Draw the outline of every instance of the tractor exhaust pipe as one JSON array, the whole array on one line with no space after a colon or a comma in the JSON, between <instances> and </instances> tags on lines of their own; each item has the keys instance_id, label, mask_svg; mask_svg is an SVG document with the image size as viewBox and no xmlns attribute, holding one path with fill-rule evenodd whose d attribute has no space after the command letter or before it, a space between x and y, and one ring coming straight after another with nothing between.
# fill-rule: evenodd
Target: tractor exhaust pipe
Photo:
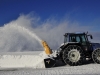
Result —
<instances>
[{"instance_id":1,"label":"tractor exhaust pipe","mask_svg":"<svg viewBox=\"0 0 100 75\"><path fill-rule=\"evenodd\" d=\"M48 55L52 54L52 51L48 45L47 42L42 40L43 41L41 41L44 48L45 53Z\"/></svg>"}]
</instances>

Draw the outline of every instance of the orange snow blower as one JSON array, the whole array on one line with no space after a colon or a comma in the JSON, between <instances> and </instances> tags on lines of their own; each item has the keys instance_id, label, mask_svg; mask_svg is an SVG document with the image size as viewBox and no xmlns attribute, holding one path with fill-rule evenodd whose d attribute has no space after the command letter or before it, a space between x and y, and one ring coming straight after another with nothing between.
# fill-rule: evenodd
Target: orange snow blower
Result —
<instances>
[{"instance_id":1,"label":"orange snow blower","mask_svg":"<svg viewBox=\"0 0 100 75\"><path fill-rule=\"evenodd\" d=\"M55 59L54 59L51 57L44 59L44 63L46 68L54 67L56 62ZM53 53L52 51L46 42L47 41L43 41L42 39L41 43L42 42L43 47L46 54L49 55Z\"/></svg>"}]
</instances>

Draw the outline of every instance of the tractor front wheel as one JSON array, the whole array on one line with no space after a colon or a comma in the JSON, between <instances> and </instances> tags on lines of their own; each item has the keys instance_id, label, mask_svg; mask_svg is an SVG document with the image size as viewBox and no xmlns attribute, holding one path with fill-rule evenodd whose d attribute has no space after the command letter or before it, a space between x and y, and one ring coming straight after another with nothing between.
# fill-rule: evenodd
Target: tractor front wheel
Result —
<instances>
[{"instance_id":1,"label":"tractor front wheel","mask_svg":"<svg viewBox=\"0 0 100 75\"><path fill-rule=\"evenodd\" d=\"M81 47L76 45L69 45L68 47L64 49L63 55L63 59L65 63L71 65L69 66L74 66L81 65L83 62L85 58L83 51Z\"/></svg>"},{"instance_id":2,"label":"tractor front wheel","mask_svg":"<svg viewBox=\"0 0 100 75\"><path fill-rule=\"evenodd\" d=\"M100 64L100 49L95 49L97 50L94 50L92 54L92 58L94 62Z\"/></svg>"}]
</instances>

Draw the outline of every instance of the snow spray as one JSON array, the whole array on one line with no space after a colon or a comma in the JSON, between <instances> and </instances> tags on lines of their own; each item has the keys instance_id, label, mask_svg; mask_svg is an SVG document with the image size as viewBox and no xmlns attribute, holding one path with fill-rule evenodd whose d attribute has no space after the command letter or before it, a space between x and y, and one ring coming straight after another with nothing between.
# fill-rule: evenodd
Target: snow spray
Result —
<instances>
[{"instance_id":1,"label":"snow spray","mask_svg":"<svg viewBox=\"0 0 100 75\"><path fill-rule=\"evenodd\" d=\"M29 35L37 40L38 40L39 43L41 43L41 40L36 34L24 27L16 25L11 25L12 28L15 28L19 30L19 31L23 31L25 33L29 34Z\"/></svg>"}]
</instances>

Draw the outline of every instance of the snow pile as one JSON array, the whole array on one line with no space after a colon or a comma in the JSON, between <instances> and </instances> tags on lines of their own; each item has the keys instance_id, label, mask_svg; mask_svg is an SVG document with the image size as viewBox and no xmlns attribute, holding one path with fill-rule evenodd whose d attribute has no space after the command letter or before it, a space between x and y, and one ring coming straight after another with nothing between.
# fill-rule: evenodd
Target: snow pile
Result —
<instances>
[{"instance_id":1,"label":"snow pile","mask_svg":"<svg viewBox=\"0 0 100 75\"><path fill-rule=\"evenodd\" d=\"M45 68L44 59L49 57L47 56L49 55L44 54L46 53L44 52L43 52L38 55L34 55L26 53L28 54L26 55L27 54L23 55L25 54L21 55L21 53L19 54L1 54L0 57L0 67L3 68L26 68L24 67L29 68Z\"/></svg>"}]
</instances>

